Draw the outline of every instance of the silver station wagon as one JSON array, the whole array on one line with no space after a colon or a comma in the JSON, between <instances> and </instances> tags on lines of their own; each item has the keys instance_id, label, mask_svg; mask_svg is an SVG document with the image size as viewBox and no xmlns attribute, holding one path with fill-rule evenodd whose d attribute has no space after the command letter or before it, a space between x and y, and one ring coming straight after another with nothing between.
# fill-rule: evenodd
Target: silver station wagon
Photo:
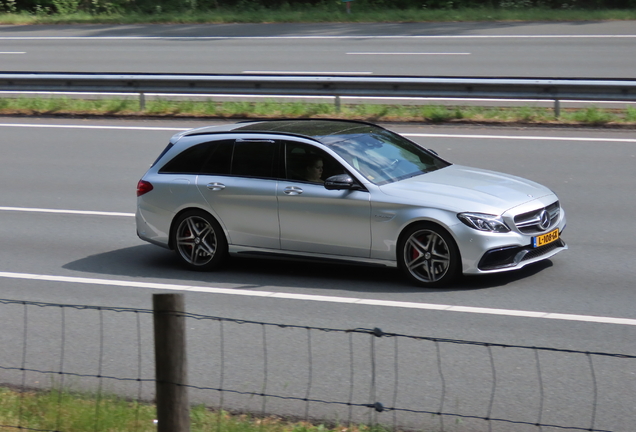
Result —
<instances>
[{"instance_id":1,"label":"silver station wagon","mask_svg":"<svg viewBox=\"0 0 636 432\"><path fill-rule=\"evenodd\" d=\"M176 134L138 184L136 223L138 236L145 241L175 250L179 260L192 270L212 270L220 266L228 255L277 256L281 258L313 259L331 262L354 262L399 268L415 284L428 287L444 286L460 274L480 274L513 270L550 257L567 248L560 236L567 222L557 196L549 189L534 182L510 175L452 164L431 151L385 128L364 122L336 120L267 120L200 128Z\"/></svg>"}]
</instances>

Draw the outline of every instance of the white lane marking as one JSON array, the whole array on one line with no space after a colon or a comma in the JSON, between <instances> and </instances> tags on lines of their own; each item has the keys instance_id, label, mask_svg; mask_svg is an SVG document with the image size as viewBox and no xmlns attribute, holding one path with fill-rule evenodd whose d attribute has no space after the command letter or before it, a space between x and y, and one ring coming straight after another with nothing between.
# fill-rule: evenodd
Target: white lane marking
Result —
<instances>
[{"instance_id":1,"label":"white lane marking","mask_svg":"<svg viewBox=\"0 0 636 432\"><path fill-rule=\"evenodd\" d=\"M495 139L518 140L557 141L606 142L629 143L636 143L636 138L615 138L593 137L567 137L545 136L483 135L439 134L417 133L402 133L401 135L408 137L423 138L449 138L472 139ZM121 126L78 125L62 125L40 124L26 124L0 123L0 127L46 128L93 129L128 130L155 131L172 131L176 132L188 130L192 128L161 127Z\"/></svg>"},{"instance_id":2,"label":"white lane marking","mask_svg":"<svg viewBox=\"0 0 636 432\"><path fill-rule=\"evenodd\" d=\"M26 54L26 52L0 52L0 54L5 54L9 55L14 54Z\"/></svg>"},{"instance_id":3,"label":"white lane marking","mask_svg":"<svg viewBox=\"0 0 636 432\"><path fill-rule=\"evenodd\" d=\"M98 41L123 40L181 40L185 41L196 40L266 40L277 39L286 40L290 39L294 40L349 39L506 39L510 38L523 39L543 39L547 38L562 39L575 39L594 38L607 39L636 38L636 35L604 35L599 35L298 35L276 36L0 36L0 40L94 40Z\"/></svg>"},{"instance_id":4,"label":"white lane marking","mask_svg":"<svg viewBox=\"0 0 636 432\"><path fill-rule=\"evenodd\" d=\"M155 131L184 131L190 129L188 128L160 127L123 126L115 126L93 125L74 125L52 124L37 124L7 123L5 124L0 124L0 127L11 127L34 128L50 128L73 129L95 129L118 130L132 130Z\"/></svg>"},{"instance_id":5,"label":"white lane marking","mask_svg":"<svg viewBox=\"0 0 636 432\"><path fill-rule=\"evenodd\" d=\"M410 55L408 56L416 55L414 56L420 55L424 55L426 56L431 55L435 56L436 55L471 55L471 53L462 53L440 52L348 52L347 55Z\"/></svg>"},{"instance_id":6,"label":"white lane marking","mask_svg":"<svg viewBox=\"0 0 636 432\"><path fill-rule=\"evenodd\" d=\"M103 216L131 217L135 217L135 213L111 212L78 210L58 209L29 208L15 207L0 207L0 211L30 212L43 213L73 214L78 215Z\"/></svg>"},{"instance_id":7,"label":"white lane marking","mask_svg":"<svg viewBox=\"0 0 636 432\"><path fill-rule=\"evenodd\" d=\"M272 75L335 75L372 75L374 72L364 71L352 72L334 71L330 72L326 71L251 71L242 71L243 74L249 74Z\"/></svg>"},{"instance_id":8,"label":"white lane marking","mask_svg":"<svg viewBox=\"0 0 636 432\"><path fill-rule=\"evenodd\" d=\"M538 136L517 136L495 135L464 135L442 134L410 133L400 134L409 137L432 138L452 138L475 139L495 139L518 140L554 141L569 141L592 142L608 142L631 143L636 143L636 139L630 138L612 138L580 137L560 137Z\"/></svg>"},{"instance_id":9,"label":"white lane marking","mask_svg":"<svg viewBox=\"0 0 636 432\"><path fill-rule=\"evenodd\" d=\"M280 299L324 302L386 307L396 307L400 308L495 315L515 317L548 319L621 325L636 326L636 319L570 314L490 308L396 301L317 295L310 295L290 293L262 291L187 285L157 283L102 279L6 272L0 272L0 277L10 279L16 279L112 286L170 290L174 291L195 292Z\"/></svg>"}]
</instances>

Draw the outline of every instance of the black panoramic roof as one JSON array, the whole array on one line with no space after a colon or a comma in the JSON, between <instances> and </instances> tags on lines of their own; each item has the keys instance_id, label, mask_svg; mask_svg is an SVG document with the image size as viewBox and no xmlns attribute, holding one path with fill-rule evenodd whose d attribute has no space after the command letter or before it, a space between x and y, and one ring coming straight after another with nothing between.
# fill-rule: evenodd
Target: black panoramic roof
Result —
<instances>
[{"instance_id":1,"label":"black panoramic roof","mask_svg":"<svg viewBox=\"0 0 636 432\"><path fill-rule=\"evenodd\" d=\"M272 120L253 122L248 122L243 125L239 124L233 131L249 131L276 132L307 136L319 140L321 137L333 135L356 134L364 134L376 131L383 130L381 127L368 123L356 121L316 119L293 119L291 120Z\"/></svg>"}]
</instances>

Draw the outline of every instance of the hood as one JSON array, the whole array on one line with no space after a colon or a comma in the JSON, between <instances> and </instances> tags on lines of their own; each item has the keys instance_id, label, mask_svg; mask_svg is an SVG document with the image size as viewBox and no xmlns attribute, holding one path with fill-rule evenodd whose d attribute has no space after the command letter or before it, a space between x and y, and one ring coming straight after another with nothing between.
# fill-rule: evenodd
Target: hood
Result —
<instances>
[{"instance_id":1,"label":"hood","mask_svg":"<svg viewBox=\"0 0 636 432\"><path fill-rule=\"evenodd\" d=\"M381 186L380 190L387 195L407 200L408 204L440 208L457 212L480 212L494 214L501 214L507 210L533 200L553 193L550 189L532 181L506 174L458 165L452 165L445 168L408 179Z\"/></svg>"}]
</instances>

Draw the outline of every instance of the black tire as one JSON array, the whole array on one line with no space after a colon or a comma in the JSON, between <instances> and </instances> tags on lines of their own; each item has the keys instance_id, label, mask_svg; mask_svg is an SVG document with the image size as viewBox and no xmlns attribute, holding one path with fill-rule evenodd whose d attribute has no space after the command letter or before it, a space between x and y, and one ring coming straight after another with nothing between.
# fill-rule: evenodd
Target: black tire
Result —
<instances>
[{"instance_id":1,"label":"black tire","mask_svg":"<svg viewBox=\"0 0 636 432\"><path fill-rule=\"evenodd\" d=\"M397 256L399 267L410 280L419 286L428 287L439 287L446 286L457 277L460 269L460 255L456 243L450 234L438 225L427 223L420 223L410 227L402 234L398 243Z\"/></svg>"},{"instance_id":2,"label":"black tire","mask_svg":"<svg viewBox=\"0 0 636 432\"><path fill-rule=\"evenodd\" d=\"M172 245L180 261L190 269L198 271L209 271L218 268L226 260L228 253L228 247L226 238L220 225L210 214L200 210L190 210L180 215L174 222L172 233Z\"/></svg>"}]
</instances>

